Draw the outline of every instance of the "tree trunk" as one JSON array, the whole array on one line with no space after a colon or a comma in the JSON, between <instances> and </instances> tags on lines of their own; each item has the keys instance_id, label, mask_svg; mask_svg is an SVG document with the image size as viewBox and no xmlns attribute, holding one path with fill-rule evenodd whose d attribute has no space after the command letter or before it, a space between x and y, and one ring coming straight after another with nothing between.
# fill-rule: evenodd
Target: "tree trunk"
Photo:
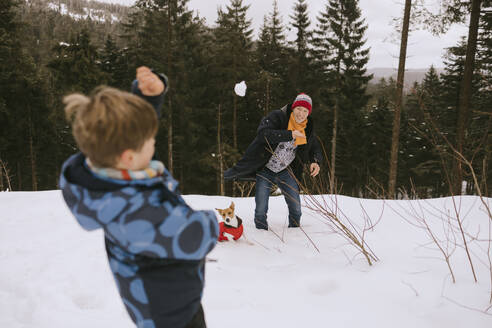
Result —
<instances>
[{"instance_id":1,"label":"tree trunk","mask_svg":"<svg viewBox=\"0 0 492 328\"><path fill-rule=\"evenodd\" d=\"M173 175L173 125L172 121L173 117L172 112L172 103L170 98L169 96L168 105L168 156L168 169L171 175Z\"/></svg>"},{"instance_id":2,"label":"tree trunk","mask_svg":"<svg viewBox=\"0 0 492 328\"><path fill-rule=\"evenodd\" d=\"M485 151L485 155L483 160L482 169L483 167L482 174L482 189L483 195L487 197L491 197L492 195L489 191L492 184L492 176L488 176L489 169L492 155L492 114L491 114L488 121L488 124L486 140L484 147Z\"/></svg>"},{"instance_id":3,"label":"tree trunk","mask_svg":"<svg viewBox=\"0 0 492 328\"><path fill-rule=\"evenodd\" d=\"M1 166L1 160L0 163L0 191L4 191L3 175L3 170Z\"/></svg>"},{"instance_id":4,"label":"tree trunk","mask_svg":"<svg viewBox=\"0 0 492 328\"><path fill-rule=\"evenodd\" d=\"M237 96L234 92L233 105L233 145L234 149L237 149ZM232 185L232 196L235 197L235 192L236 190L234 182ZM222 175L221 174L221 184L223 179ZM221 159L221 166L223 162Z\"/></svg>"},{"instance_id":5,"label":"tree trunk","mask_svg":"<svg viewBox=\"0 0 492 328\"><path fill-rule=\"evenodd\" d=\"M396 194L396 186L398 162L399 139L400 131L400 121L402 101L403 96L404 78L408 36L411 5L411 0L405 0L404 18L403 21L401 41L398 72L397 79L396 100L393 124L392 137L392 141L390 161L389 179L388 186L388 195L390 198L394 198Z\"/></svg>"},{"instance_id":6,"label":"tree trunk","mask_svg":"<svg viewBox=\"0 0 492 328\"><path fill-rule=\"evenodd\" d=\"M171 175L173 175L173 122L172 107L171 94L172 90L169 90L168 95L168 102L169 106L168 111L168 163L168 169ZM169 0L168 5L168 62L167 64L169 75L171 71L172 39L171 16L171 4Z\"/></svg>"},{"instance_id":7,"label":"tree trunk","mask_svg":"<svg viewBox=\"0 0 492 328\"><path fill-rule=\"evenodd\" d=\"M5 187L7 187L9 191L12 191L11 176L11 175L8 168L7 169L7 164L0 159L0 178L2 181L2 189L1 189L3 192L4 185L3 178L4 176L6 181L6 185Z\"/></svg>"},{"instance_id":8,"label":"tree trunk","mask_svg":"<svg viewBox=\"0 0 492 328\"><path fill-rule=\"evenodd\" d=\"M180 165L178 166L179 170L179 175L180 187L180 191L183 195L186 191L186 187L184 183L185 179L184 178L184 169L183 165ZM179 156L178 158L178 162L183 163L182 161L179 161Z\"/></svg>"},{"instance_id":9,"label":"tree trunk","mask_svg":"<svg viewBox=\"0 0 492 328\"><path fill-rule=\"evenodd\" d=\"M233 103L233 146L236 150L237 148L237 95L234 94Z\"/></svg>"},{"instance_id":10,"label":"tree trunk","mask_svg":"<svg viewBox=\"0 0 492 328\"><path fill-rule=\"evenodd\" d=\"M22 191L22 181L21 166L20 162L17 162L17 178L18 184L17 189L18 191Z\"/></svg>"},{"instance_id":11,"label":"tree trunk","mask_svg":"<svg viewBox=\"0 0 492 328\"><path fill-rule=\"evenodd\" d=\"M221 105L220 103L218 108L217 131L217 141L218 149L219 171L219 191L221 196L225 196L224 189L225 191L224 184L224 179L223 175L224 171L222 154L221 137Z\"/></svg>"},{"instance_id":12,"label":"tree trunk","mask_svg":"<svg viewBox=\"0 0 492 328\"><path fill-rule=\"evenodd\" d=\"M463 78L461 82L458 115L456 149L460 154L464 155L464 140L467 132L469 117L471 98L471 91L476 50L480 15L480 9L482 0L472 0L472 7L471 11L468 35L466 54ZM453 194L461 194L463 176L463 166L460 160L457 159L455 163L455 179Z\"/></svg>"},{"instance_id":13,"label":"tree trunk","mask_svg":"<svg viewBox=\"0 0 492 328\"><path fill-rule=\"evenodd\" d=\"M233 148L237 150L237 96L234 90L233 92ZM236 63L236 59L237 58L233 57L233 72L237 72ZM234 84L237 80L237 78L235 75L234 78Z\"/></svg>"},{"instance_id":14,"label":"tree trunk","mask_svg":"<svg viewBox=\"0 0 492 328\"><path fill-rule=\"evenodd\" d=\"M266 94L266 102L264 112L264 116L266 116L267 115L269 111L269 107L270 91L270 76L267 76Z\"/></svg>"},{"instance_id":15,"label":"tree trunk","mask_svg":"<svg viewBox=\"0 0 492 328\"><path fill-rule=\"evenodd\" d=\"M37 178L36 167L36 159L34 151L33 142L33 130L31 114L32 115L31 107L29 107L29 118L28 116L29 123L28 121L29 127L29 142L30 152L31 168L32 188L33 192L38 190Z\"/></svg>"},{"instance_id":16,"label":"tree trunk","mask_svg":"<svg viewBox=\"0 0 492 328\"><path fill-rule=\"evenodd\" d=\"M341 58L339 53L338 60L336 70L337 74L336 83L336 90L337 95L335 95L335 101L333 117L333 126L332 139L331 146L332 144L331 155L330 178L330 194L334 194L336 191L335 187L336 181L335 174L336 176L336 151L337 139L338 123L339 101L338 94L341 89ZM341 40L338 41L341 42Z\"/></svg>"},{"instance_id":17,"label":"tree trunk","mask_svg":"<svg viewBox=\"0 0 492 328\"><path fill-rule=\"evenodd\" d=\"M329 175L330 183L330 194L334 194L336 192L335 187L335 182L336 154L337 133L338 117L338 100L336 100L335 103L333 117L333 131L331 145L332 145L331 154L330 177Z\"/></svg>"}]
</instances>

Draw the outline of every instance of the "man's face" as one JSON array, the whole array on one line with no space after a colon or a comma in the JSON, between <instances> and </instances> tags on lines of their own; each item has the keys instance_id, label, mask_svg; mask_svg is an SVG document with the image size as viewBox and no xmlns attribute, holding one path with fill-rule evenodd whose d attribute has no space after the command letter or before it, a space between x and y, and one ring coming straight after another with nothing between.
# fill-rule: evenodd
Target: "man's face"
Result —
<instances>
[{"instance_id":1,"label":"man's face","mask_svg":"<svg viewBox=\"0 0 492 328\"><path fill-rule=\"evenodd\" d=\"M306 108L299 106L298 106L293 109L293 111L294 117L297 123L301 123L305 121L307 118L309 114L309 110Z\"/></svg>"}]
</instances>

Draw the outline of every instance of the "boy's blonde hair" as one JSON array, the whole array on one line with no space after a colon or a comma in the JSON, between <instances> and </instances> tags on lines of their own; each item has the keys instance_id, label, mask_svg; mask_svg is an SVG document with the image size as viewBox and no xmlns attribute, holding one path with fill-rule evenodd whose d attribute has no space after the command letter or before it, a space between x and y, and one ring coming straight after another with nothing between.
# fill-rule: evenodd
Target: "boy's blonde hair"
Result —
<instances>
[{"instance_id":1,"label":"boy's blonde hair","mask_svg":"<svg viewBox=\"0 0 492 328\"><path fill-rule=\"evenodd\" d=\"M145 142L156 135L158 127L158 120L154 109L148 102L135 95L108 87L102 86L95 89L88 97L82 94L72 94L64 97L66 119L72 123L72 132L79 148L91 161L96 167L114 167L120 155L127 149L139 151Z\"/></svg>"}]
</instances>

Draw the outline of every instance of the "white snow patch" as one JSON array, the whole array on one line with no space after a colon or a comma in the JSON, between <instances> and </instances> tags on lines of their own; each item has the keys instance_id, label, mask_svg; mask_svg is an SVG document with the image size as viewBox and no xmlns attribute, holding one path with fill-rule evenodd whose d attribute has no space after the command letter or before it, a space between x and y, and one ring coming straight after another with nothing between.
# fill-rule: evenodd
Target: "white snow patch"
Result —
<instances>
[{"instance_id":1,"label":"white snow patch","mask_svg":"<svg viewBox=\"0 0 492 328\"><path fill-rule=\"evenodd\" d=\"M298 327L459 328L464 327L491 328L492 317L466 308L455 303L482 310L488 306L490 285L488 268L476 258L484 255L484 247L479 247L477 242L470 244L479 282L474 284L466 257L458 248L451 260L457 279L457 284L450 283L448 270L425 233L397 215L396 210L412 223L412 208L424 211L438 236L443 223L434 219L443 213L453 213L454 207L451 198L415 201L362 200L338 196L339 209L357 224L362 224L362 207L375 222L380 215L384 204L385 210L379 224L365 238L380 260L371 267L341 238L331 232L321 216L304 208L301 224L305 232L320 249L318 253L301 229L286 229L288 210L282 196L270 198L268 223L279 237L270 231L256 230L253 223L254 198L234 198L236 213L244 221L244 237L238 241L220 243L209 255L206 272L206 285L203 301L208 327ZM134 327L119 298L105 255L102 231L88 232L82 230L64 204L60 191L0 193L0 327L19 328L28 327L47 328L58 327L81 328ZM478 197L456 197L468 231L480 238L486 238L490 222ZM184 198L195 209L225 208L230 204L231 197L189 195Z\"/></svg>"},{"instance_id":2,"label":"white snow patch","mask_svg":"<svg viewBox=\"0 0 492 328\"><path fill-rule=\"evenodd\" d=\"M106 16L106 12L103 10L98 10L90 8L83 8L84 14L80 14L71 12L70 13L66 5L62 3L59 5L56 3L51 3L51 2L47 5L49 9L59 12L63 15L68 15L75 20L81 20L90 18L91 20L100 22L105 23L107 18L112 22L111 23L117 22L120 20L113 13L108 17Z\"/></svg>"},{"instance_id":3,"label":"white snow patch","mask_svg":"<svg viewBox=\"0 0 492 328\"><path fill-rule=\"evenodd\" d=\"M68 14L68 10L66 4L62 3L58 4L49 2L47 6L49 6L47 7L53 10L61 13L59 14L66 15Z\"/></svg>"}]
</instances>

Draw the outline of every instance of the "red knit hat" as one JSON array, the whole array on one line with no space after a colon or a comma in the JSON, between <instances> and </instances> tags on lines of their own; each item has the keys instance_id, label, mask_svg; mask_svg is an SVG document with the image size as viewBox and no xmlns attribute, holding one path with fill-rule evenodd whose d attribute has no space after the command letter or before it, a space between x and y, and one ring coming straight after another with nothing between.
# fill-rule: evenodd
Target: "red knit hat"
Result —
<instances>
[{"instance_id":1,"label":"red knit hat","mask_svg":"<svg viewBox=\"0 0 492 328\"><path fill-rule=\"evenodd\" d=\"M311 114L312 110L312 100L308 95L304 93L299 93L301 94L298 94L295 100L292 105L292 109L293 109L298 106L303 107L309 110L309 115Z\"/></svg>"}]
</instances>

